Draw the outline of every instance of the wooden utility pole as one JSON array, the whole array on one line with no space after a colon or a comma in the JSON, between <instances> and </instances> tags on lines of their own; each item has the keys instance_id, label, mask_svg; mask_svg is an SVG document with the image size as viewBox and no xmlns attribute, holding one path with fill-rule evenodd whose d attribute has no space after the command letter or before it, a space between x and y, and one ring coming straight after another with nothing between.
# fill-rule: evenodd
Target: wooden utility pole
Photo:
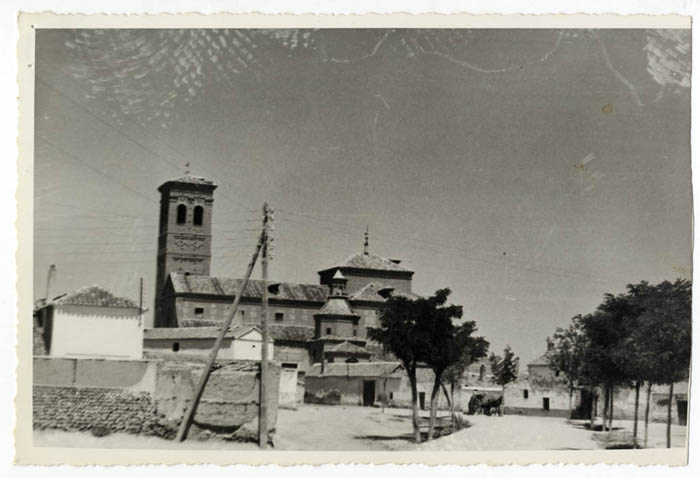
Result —
<instances>
[{"instance_id":1,"label":"wooden utility pole","mask_svg":"<svg viewBox=\"0 0 700 478\"><path fill-rule=\"evenodd\" d=\"M267 409L268 395L267 391L268 369L268 271L270 236L270 228L271 212L266 202L263 207L264 222L263 231L264 240L262 250L262 258L261 262L262 272L262 305L261 318L262 340L261 354L260 377L259 429L259 447L266 450L268 441L268 416Z\"/></svg>"},{"instance_id":2,"label":"wooden utility pole","mask_svg":"<svg viewBox=\"0 0 700 478\"><path fill-rule=\"evenodd\" d=\"M45 297L47 305L50 300L50 287L52 275L56 270L56 265L52 263L49 267L47 275L46 286L46 293Z\"/></svg>"},{"instance_id":3,"label":"wooden utility pole","mask_svg":"<svg viewBox=\"0 0 700 478\"><path fill-rule=\"evenodd\" d=\"M190 426L194 417L196 409L201 398L205 385L214 363L220 347L236 313L243 293L252 273L254 266L266 240L265 235L265 230L261 234L243 280L239 291L235 298L230 312L219 332L213 348L210 353L206 365L196 389L180 424L176 439L178 441L183 441L186 437Z\"/></svg>"},{"instance_id":4,"label":"wooden utility pole","mask_svg":"<svg viewBox=\"0 0 700 478\"><path fill-rule=\"evenodd\" d=\"M143 315L143 277L140 278L139 297L139 313Z\"/></svg>"}]
</instances>

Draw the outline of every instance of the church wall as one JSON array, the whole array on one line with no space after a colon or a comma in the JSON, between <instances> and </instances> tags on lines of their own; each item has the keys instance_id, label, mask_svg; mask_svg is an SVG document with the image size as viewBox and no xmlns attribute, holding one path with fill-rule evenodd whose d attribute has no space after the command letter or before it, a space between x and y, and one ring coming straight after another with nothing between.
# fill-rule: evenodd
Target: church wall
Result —
<instances>
[{"instance_id":1,"label":"church wall","mask_svg":"<svg viewBox=\"0 0 700 478\"><path fill-rule=\"evenodd\" d=\"M329 317L324 317L319 319L320 325L320 335L330 335L341 336L351 338L360 336L359 325L355 325L353 322L346 319L341 319Z\"/></svg>"},{"instance_id":2,"label":"church wall","mask_svg":"<svg viewBox=\"0 0 700 478\"><path fill-rule=\"evenodd\" d=\"M347 281L346 291L351 294L359 290L368 284L373 283L380 283L388 287L392 287L396 290L407 292L411 292L411 279L397 278L395 276L383 273L380 271L371 271L372 276L358 274L357 272L352 271L343 272Z\"/></svg>"},{"instance_id":3,"label":"church wall","mask_svg":"<svg viewBox=\"0 0 700 478\"><path fill-rule=\"evenodd\" d=\"M299 343L297 346L290 343L283 343L275 342L274 349L274 356L275 360L281 363L296 363L299 371L307 371L310 365L310 356L308 346L304 343Z\"/></svg>"},{"instance_id":4,"label":"church wall","mask_svg":"<svg viewBox=\"0 0 700 478\"><path fill-rule=\"evenodd\" d=\"M231 300L199 299L177 297L176 302L176 311L179 323L184 319L219 322L223 322L230 312L232 304ZM314 327L314 322L313 314L318 312L321 307L302 307L295 305L284 305L271 303L269 307L268 324L283 325L296 325ZM260 325L261 321L261 303L242 302L239 306L235 322ZM202 309L200 314L194 309Z\"/></svg>"},{"instance_id":5,"label":"church wall","mask_svg":"<svg viewBox=\"0 0 700 478\"><path fill-rule=\"evenodd\" d=\"M380 310L376 308L364 308L353 306L353 311L360 316L358 327L358 336L361 338L367 338L367 328L375 328L379 327L379 318Z\"/></svg>"}]
</instances>

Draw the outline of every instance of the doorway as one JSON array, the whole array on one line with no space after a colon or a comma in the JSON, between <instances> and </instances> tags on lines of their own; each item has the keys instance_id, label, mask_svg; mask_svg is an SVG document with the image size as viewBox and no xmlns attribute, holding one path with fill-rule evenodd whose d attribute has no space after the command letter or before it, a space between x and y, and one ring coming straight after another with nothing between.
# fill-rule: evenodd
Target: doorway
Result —
<instances>
[{"instance_id":1,"label":"doorway","mask_svg":"<svg viewBox=\"0 0 700 478\"><path fill-rule=\"evenodd\" d=\"M419 392L419 402L420 408L421 410L425 410L425 392Z\"/></svg>"},{"instance_id":2,"label":"doorway","mask_svg":"<svg viewBox=\"0 0 700 478\"><path fill-rule=\"evenodd\" d=\"M678 421L679 425L683 426L687 426L687 407L688 403L687 400L677 400L676 404L677 404Z\"/></svg>"},{"instance_id":3,"label":"doorway","mask_svg":"<svg viewBox=\"0 0 700 478\"><path fill-rule=\"evenodd\" d=\"M543 410L548 411L550 410L550 400L548 397L544 397L543 400Z\"/></svg>"},{"instance_id":4,"label":"doorway","mask_svg":"<svg viewBox=\"0 0 700 478\"><path fill-rule=\"evenodd\" d=\"M363 383L363 406L373 406L375 398L375 381L371 380L364 380Z\"/></svg>"}]
</instances>

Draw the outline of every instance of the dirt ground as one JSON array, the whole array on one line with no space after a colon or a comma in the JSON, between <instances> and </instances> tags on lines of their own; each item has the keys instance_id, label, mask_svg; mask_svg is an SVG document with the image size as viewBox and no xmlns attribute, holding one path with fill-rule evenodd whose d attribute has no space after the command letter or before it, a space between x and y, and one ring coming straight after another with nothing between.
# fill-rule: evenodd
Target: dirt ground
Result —
<instances>
[{"instance_id":1,"label":"dirt ground","mask_svg":"<svg viewBox=\"0 0 700 478\"><path fill-rule=\"evenodd\" d=\"M69 447L115 449L196 449L219 450L258 450L257 444L218 441L214 440L204 441L188 440L182 443L151 436L143 436L124 433L117 433L102 437L96 437L86 432L71 432L56 430L33 430L34 446L43 447Z\"/></svg>"},{"instance_id":2,"label":"dirt ground","mask_svg":"<svg viewBox=\"0 0 700 478\"><path fill-rule=\"evenodd\" d=\"M302 405L296 410L280 409L275 438L275 450L355 451L423 450L428 451L493 450L554 450L599 449L631 443L632 421L614 421L613 432L590 432L583 421L571 423L562 418L507 415L502 417L478 415L466 416L469 426L453 434L418 445L413 443L410 409L386 409L383 414L381 408L342 406ZM257 450L257 444L217 441L201 441L189 440L181 444L168 440L119 433L99 438L89 433L37 430L34 434L35 446L142 449L194 449ZM665 423L650 423L648 447L653 448L665 448ZM686 427L672 426L672 447L684 447L686 439ZM427 431L427 412L422 412L422 430ZM448 418L446 412L440 412L441 419L446 422ZM640 424L639 433L643 439L643 424Z\"/></svg>"},{"instance_id":3,"label":"dirt ground","mask_svg":"<svg viewBox=\"0 0 700 478\"><path fill-rule=\"evenodd\" d=\"M457 451L464 450L561 450L598 449L625 442L632 428L632 421L616 421L612 424L616 430L612 433L592 432L578 423L571 423L562 418L510 415L500 417L479 415L465 417L469 423L469 427L447 436L419 445L413 444L410 409L386 409L383 414L380 408L305 405L296 410L279 410L275 447L284 450L344 450L348 451L425 450ZM665 425L661 423L651 423L649 431L649 448L665 448ZM686 427L672 426L672 447L685 447ZM427 412L422 412L423 430L427 430ZM443 419L447 420L446 412L440 412ZM640 436L644 435L640 424Z\"/></svg>"}]
</instances>

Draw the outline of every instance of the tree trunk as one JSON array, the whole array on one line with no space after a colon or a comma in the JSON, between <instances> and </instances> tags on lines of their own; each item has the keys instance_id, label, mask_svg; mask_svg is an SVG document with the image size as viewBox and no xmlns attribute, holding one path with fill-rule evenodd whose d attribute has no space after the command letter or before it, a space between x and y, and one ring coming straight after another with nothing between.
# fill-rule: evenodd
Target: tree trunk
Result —
<instances>
[{"instance_id":1,"label":"tree trunk","mask_svg":"<svg viewBox=\"0 0 700 478\"><path fill-rule=\"evenodd\" d=\"M602 427L602 431L606 431L607 429L608 418L609 396L609 390L607 385L605 386L604 387L604 402Z\"/></svg>"},{"instance_id":2,"label":"tree trunk","mask_svg":"<svg viewBox=\"0 0 700 478\"><path fill-rule=\"evenodd\" d=\"M568 415L569 421L572 417L572 409L573 393L574 389L573 386L574 385L570 386L569 395L569 410Z\"/></svg>"},{"instance_id":3,"label":"tree trunk","mask_svg":"<svg viewBox=\"0 0 700 478\"><path fill-rule=\"evenodd\" d=\"M646 448L648 444L648 426L649 422L650 402L652 383L648 382L647 386L646 401L645 417L644 428L644 447Z\"/></svg>"},{"instance_id":4,"label":"tree trunk","mask_svg":"<svg viewBox=\"0 0 700 478\"><path fill-rule=\"evenodd\" d=\"M590 421L590 430L594 430L596 414L597 414L597 408L598 396L597 392L593 391L593 396L591 400Z\"/></svg>"},{"instance_id":5,"label":"tree trunk","mask_svg":"<svg viewBox=\"0 0 700 478\"><path fill-rule=\"evenodd\" d=\"M453 397L454 385L452 382L451 387L452 397L451 399L450 394L448 394L447 390L443 383L441 383L441 387L444 393L444 395L447 401L447 403L450 409L452 428L453 426L453 432L455 426L456 418L454 414Z\"/></svg>"},{"instance_id":6,"label":"tree trunk","mask_svg":"<svg viewBox=\"0 0 700 478\"><path fill-rule=\"evenodd\" d=\"M672 415L673 393L674 385L671 381L669 388L669 398L667 410L667 416L666 439L666 447L671 449L671 427Z\"/></svg>"},{"instance_id":7,"label":"tree trunk","mask_svg":"<svg viewBox=\"0 0 700 478\"><path fill-rule=\"evenodd\" d=\"M638 434L638 416L639 404L640 388L641 384L640 381L635 381L635 400L634 411L633 434L633 446L638 449L638 442L637 438Z\"/></svg>"},{"instance_id":8,"label":"tree trunk","mask_svg":"<svg viewBox=\"0 0 700 478\"><path fill-rule=\"evenodd\" d=\"M411 387L412 399L412 413L413 435L415 443L421 443L420 427L420 423L419 408L418 399L417 382L415 369L414 369L410 371L409 370L408 374Z\"/></svg>"},{"instance_id":9,"label":"tree trunk","mask_svg":"<svg viewBox=\"0 0 700 478\"><path fill-rule=\"evenodd\" d=\"M612 433L613 425L613 417L614 391L614 386L611 386L609 391L610 395L609 416L609 429Z\"/></svg>"},{"instance_id":10,"label":"tree trunk","mask_svg":"<svg viewBox=\"0 0 700 478\"><path fill-rule=\"evenodd\" d=\"M435 380L431 394L429 423L427 441L432 440L434 432L435 424L437 413L437 405L439 396L440 386L440 381L437 374Z\"/></svg>"},{"instance_id":11,"label":"tree trunk","mask_svg":"<svg viewBox=\"0 0 700 478\"><path fill-rule=\"evenodd\" d=\"M457 421L455 408L454 393L455 385L453 381L451 384L450 394L451 396L450 404L450 408L452 425L452 432L456 431L458 426Z\"/></svg>"}]
</instances>

